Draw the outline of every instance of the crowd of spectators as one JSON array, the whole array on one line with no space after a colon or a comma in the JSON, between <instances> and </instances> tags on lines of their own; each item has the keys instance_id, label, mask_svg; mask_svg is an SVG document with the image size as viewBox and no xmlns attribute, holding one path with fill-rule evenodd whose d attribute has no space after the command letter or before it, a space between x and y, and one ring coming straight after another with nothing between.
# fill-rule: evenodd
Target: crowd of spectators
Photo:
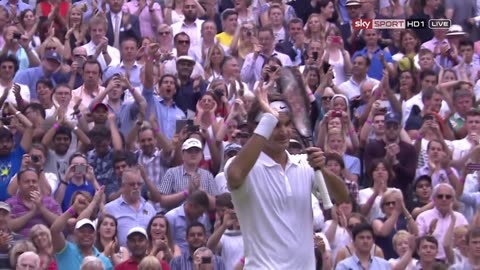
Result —
<instances>
[{"instance_id":1,"label":"crowd of spectators","mask_svg":"<svg viewBox=\"0 0 480 270\"><path fill-rule=\"evenodd\" d=\"M153 0L1 0L0 11L0 269L96 270L123 269L223 270L242 269L248 257L241 228L230 193L224 169L250 139L256 123L247 117L256 104L257 89L267 87L270 92L280 92L279 71L288 67L296 76L309 98L315 145L325 152L325 169L342 179L349 192L349 201L336 203L332 209L324 209L322 202L311 196L317 269L424 269L480 269L480 135L480 34L480 1L468 0L169 0L157 2ZM352 28L351 21L359 18L380 19L398 18L451 19L450 29L381 30ZM304 154L305 143L299 135L289 139L289 155ZM276 197L276 190L270 190L272 200L288 200ZM269 166L279 165L262 159ZM262 239L267 247L270 239Z\"/></svg>"}]
</instances>

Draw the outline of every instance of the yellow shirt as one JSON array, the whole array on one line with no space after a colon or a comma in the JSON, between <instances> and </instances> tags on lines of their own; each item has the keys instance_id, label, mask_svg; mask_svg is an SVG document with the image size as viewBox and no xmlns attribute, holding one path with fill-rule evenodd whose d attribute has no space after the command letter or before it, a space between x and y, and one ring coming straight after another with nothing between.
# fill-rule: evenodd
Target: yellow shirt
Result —
<instances>
[{"instance_id":1,"label":"yellow shirt","mask_svg":"<svg viewBox=\"0 0 480 270\"><path fill-rule=\"evenodd\" d=\"M224 46L229 47L231 44L233 40L233 36L226 33L227 32L223 32L218 34L217 33L216 37L219 43Z\"/></svg>"}]
</instances>

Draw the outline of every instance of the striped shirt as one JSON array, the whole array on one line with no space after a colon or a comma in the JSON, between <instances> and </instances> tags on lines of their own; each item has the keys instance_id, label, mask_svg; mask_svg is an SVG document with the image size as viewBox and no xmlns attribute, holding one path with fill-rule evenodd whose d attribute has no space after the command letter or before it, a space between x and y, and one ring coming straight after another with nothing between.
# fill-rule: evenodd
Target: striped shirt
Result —
<instances>
[{"instance_id":1,"label":"striped shirt","mask_svg":"<svg viewBox=\"0 0 480 270\"><path fill-rule=\"evenodd\" d=\"M25 215L32 210L27 207L19 196L20 195L15 195L6 201L11 207L11 218L15 219ZM42 224L48 227L52 225L47 222L38 210L34 217L27 222L19 232L23 237L29 237L29 234L32 227L37 224ZM53 197L47 196L42 197L42 205L49 211L58 216L62 213L60 206L57 201L54 200Z\"/></svg>"},{"instance_id":2,"label":"striped shirt","mask_svg":"<svg viewBox=\"0 0 480 270\"><path fill-rule=\"evenodd\" d=\"M162 150L155 149L152 156L148 156L144 154L142 150L139 150L135 153L138 157L138 163L144 167L146 171L146 173L149 178L155 185L159 190L160 184L163 177L170 166L172 160L172 156L166 157L163 155Z\"/></svg>"},{"instance_id":3,"label":"striped shirt","mask_svg":"<svg viewBox=\"0 0 480 270\"><path fill-rule=\"evenodd\" d=\"M187 190L191 177L185 170L184 165L179 166L168 169L163 178L160 186L159 191L164 194L173 194ZM215 196L219 194L218 188L213 176L210 172L202 168L198 168L196 172L200 175L200 185L202 189L210 195Z\"/></svg>"},{"instance_id":4,"label":"striped shirt","mask_svg":"<svg viewBox=\"0 0 480 270\"><path fill-rule=\"evenodd\" d=\"M170 266L171 270L191 270L195 269L193 265L193 259L189 251L184 251L186 252L182 252L181 256L175 257L170 261ZM218 256L214 255L213 254L212 260L214 268L212 269L217 270L225 270L225 266L222 258Z\"/></svg>"}]
</instances>

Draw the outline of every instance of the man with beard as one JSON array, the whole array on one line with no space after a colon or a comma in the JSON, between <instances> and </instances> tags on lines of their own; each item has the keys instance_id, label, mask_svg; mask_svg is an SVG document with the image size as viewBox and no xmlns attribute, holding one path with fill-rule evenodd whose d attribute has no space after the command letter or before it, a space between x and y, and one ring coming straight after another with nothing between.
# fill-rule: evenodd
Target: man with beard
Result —
<instances>
[{"instance_id":1,"label":"man with beard","mask_svg":"<svg viewBox=\"0 0 480 270\"><path fill-rule=\"evenodd\" d=\"M406 191L409 184L413 182L417 164L417 154L414 146L410 144L400 140L401 124L401 118L399 114L393 112L385 114L385 134L383 140L370 141L366 146L364 157L366 168L369 168L373 160L379 158L385 158L392 165L395 176L395 182L389 184L389 186L401 189L401 190Z\"/></svg>"},{"instance_id":2,"label":"man with beard","mask_svg":"<svg viewBox=\"0 0 480 270\"><path fill-rule=\"evenodd\" d=\"M155 216L156 212L153 206L143 198L141 196L141 192L144 182L142 178L140 170L136 168L129 168L122 173L122 193L119 198L105 205L105 209L108 214L110 214L116 218L118 222L118 235L119 243L122 247L126 245L127 235L128 231L133 228L138 226L146 228L151 218Z\"/></svg>"},{"instance_id":3,"label":"man with beard","mask_svg":"<svg viewBox=\"0 0 480 270\"><path fill-rule=\"evenodd\" d=\"M184 20L176 23L172 24L172 31L174 36L181 32L185 32L190 38L192 47L201 45L201 28L204 21L197 18L197 4L195 0L186 0L183 4L183 10Z\"/></svg>"},{"instance_id":4,"label":"man with beard","mask_svg":"<svg viewBox=\"0 0 480 270\"><path fill-rule=\"evenodd\" d=\"M32 142L33 132L33 125L22 113L9 104L9 106L5 106L8 112L7 114L16 118L25 128L21 140L19 144L15 144L13 133L6 127L0 124L0 201L5 201L9 196L7 190L7 188L13 176L20 170L22 157L30 148Z\"/></svg>"},{"instance_id":5,"label":"man with beard","mask_svg":"<svg viewBox=\"0 0 480 270\"><path fill-rule=\"evenodd\" d=\"M112 270L113 267L109 259L97 250L94 246L96 236L96 228L94 223L90 220L86 218L77 221L75 226L74 235L77 240L76 243L66 241L63 232L69 219L73 218L80 213L88 206L88 202L81 196L77 196L77 198L71 207L58 218L54 222L50 229L51 233L53 250L55 254L58 269L79 269L84 257L91 256L98 257L102 262L106 270Z\"/></svg>"},{"instance_id":6,"label":"man with beard","mask_svg":"<svg viewBox=\"0 0 480 270\"><path fill-rule=\"evenodd\" d=\"M147 233L144 228L140 227L134 227L128 232L127 237L127 247L130 252L131 256L130 258L116 266L114 270L134 270L138 269L138 265L147 254L147 250L149 247L148 237ZM167 263L163 260L160 261L162 268L160 269L168 269L169 267Z\"/></svg>"},{"instance_id":7,"label":"man with beard","mask_svg":"<svg viewBox=\"0 0 480 270\"><path fill-rule=\"evenodd\" d=\"M175 102L183 112L187 112L187 110L196 111L196 107L197 103L201 98L206 91L207 83L200 77L193 79L191 78L194 67L196 63L192 57L188 56L181 56L176 59L177 75L180 82L180 86L174 97ZM187 37L182 35L182 38Z\"/></svg>"}]
</instances>

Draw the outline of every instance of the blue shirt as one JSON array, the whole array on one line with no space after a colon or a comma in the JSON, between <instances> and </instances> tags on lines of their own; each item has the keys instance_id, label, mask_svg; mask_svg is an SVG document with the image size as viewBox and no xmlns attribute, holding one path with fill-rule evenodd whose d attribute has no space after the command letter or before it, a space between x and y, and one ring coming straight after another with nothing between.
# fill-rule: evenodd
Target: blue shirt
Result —
<instances>
[{"instance_id":1,"label":"blue shirt","mask_svg":"<svg viewBox=\"0 0 480 270\"><path fill-rule=\"evenodd\" d=\"M29 68L30 66L30 65L27 52L21 47L16 51L15 55L12 51L8 50L8 55L14 55L17 59L19 63L19 70L23 70ZM32 49L32 53L35 55L37 55L35 51L35 50Z\"/></svg>"},{"instance_id":2,"label":"blue shirt","mask_svg":"<svg viewBox=\"0 0 480 270\"><path fill-rule=\"evenodd\" d=\"M31 7L31 6L27 4L22 1L18 1L16 5L16 10L17 14L16 14L17 16L21 14L20 13L27 9L34 10L35 7ZM10 3L6 0L2 1L0 1L0 5L4 6L9 12L10 14Z\"/></svg>"},{"instance_id":3,"label":"blue shirt","mask_svg":"<svg viewBox=\"0 0 480 270\"><path fill-rule=\"evenodd\" d=\"M184 203L178 207L168 212L165 216L169 223L172 234L173 239L176 244L181 248L182 252L189 252L188 244L186 240L186 236L187 228L190 223L186 216L184 208ZM210 234L211 230L211 225L208 218L206 214L204 214L196 220L202 224L206 227L207 238Z\"/></svg>"},{"instance_id":4,"label":"blue shirt","mask_svg":"<svg viewBox=\"0 0 480 270\"><path fill-rule=\"evenodd\" d=\"M121 246L126 246L127 234L130 229L134 227L141 226L139 227L147 228L149 221L156 215L156 211L152 205L148 202L142 198L141 199L140 207L137 209L135 209L126 202L123 198L123 196L121 196L113 201L105 205L105 209L108 214L110 214L116 218L118 222L118 231L117 235Z\"/></svg>"},{"instance_id":5,"label":"blue shirt","mask_svg":"<svg viewBox=\"0 0 480 270\"><path fill-rule=\"evenodd\" d=\"M77 245L67 241L64 249L55 255L58 269L61 270L66 270L70 269L72 270L76 269L80 269L80 267L84 258L82 254ZM101 260L106 270L113 270L113 267L109 259L103 255L93 246L93 254Z\"/></svg>"},{"instance_id":6,"label":"blue shirt","mask_svg":"<svg viewBox=\"0 0 480 270\"><path fill-rule=\"evenodd\" d=\"M156 113L157 118L159 122L159 126L162 132L170 141L175 133L176 125L176 120L185 119L186 117L185 113L178 107L173 103L170 107L166 104L162 97L155 96L152 91L144 89L142 93L147 103L147 116L151 112Z\"/></svg>"},{"instance_id":7,"label":"blue shirt","mask_svg":"<svg viewBox=\"0 0 480 270\"><path fill-rule=\"evenodd\" d=\"M381 61L379 56L381 52L382 53L384 54L385 61L388 63L393 63L392 55L388 52L383 51L380 47L376 47L378 48L372 53L371 64L367 73L369 77L379 80L381 80L383 76L383 72L384 66ZM363 49L355 52L353 56L352 57L352 64L354 59L359 55L364 56L368 56L368 51L366 47Z\"/></svg>"},{"instance_id":8,"label":"blue shirt","mask_svg":"<svg viewBox=\"0 0 480 270\"><path fill-rule=\"evenodd\" d=\"M62 202L62 211L65 212L71 205L71 201L73 194L77 191L85 191L89 193L93 196L95 192L94 186L87 181L84 180L83 184L79 186L76 185L70 182L67 186L64 194L64 198ZM61 182L60 185L62 185ZM68 178L67 181L69 180Z\"/></svg>"},{"instance_id":9,"label":"blue shirt","mask_svg":"<svg viewBox=\"0 0 480 270\"><path fill-rule=\"evenodd\" d=\"M360 262L359 258L354 253L352 256L343 260L338 263L335 269L336 270L389 270L391 269L390 265L385 259L378 257L371 257L370 266L368 269L364 269Z\"/></svg>"},{"instance_id":10,"label":"blue shirt","mask_svg":"<svg viewBox=\"0 0 480 270\"><path fill-rule=\"evenodd\" d=\"M51 76L46 76L41 66L38 67L28 68L23 70L19 70L16 74L14 78L14 82L21 84L27 85L30 90L30 95L31 99L37 99L36 86L37 81L43 78L49 78L54 86L58 85L56 84L68 83L68 75L60 73L60 72L49 75Z\"/></svg>"},{"instance_id":11,"label":"blue shirt","mask_svg":"<svg viewBox=\"0 0 480 270\"><path fill-rule=\"evenodd\" d=\"M136 88L141 86L142 85L140 80L141 66L135 62L135 63L132 68L129 72L129 79L132 86ZM126 71L126 70L122 61L120 64L114 67L107 67L107 70L104 72L103 76L103 80L104 84L110 77L117 73L120 74L125 75Z\"/></svg>"},{"instance_id":12,"label":"blue shirt","mask_svg":"<svg viewBox=\"0 0 480 270\"><path fill-rule=\"evenodd\" d=\"M17 145L9 155L4 157L0 157L0 201L4 201L10 197L7 191L7 188L13 176L20 170L22 158L25 152L21 145L17 144Z\"/></svg>"}]
</instances>

